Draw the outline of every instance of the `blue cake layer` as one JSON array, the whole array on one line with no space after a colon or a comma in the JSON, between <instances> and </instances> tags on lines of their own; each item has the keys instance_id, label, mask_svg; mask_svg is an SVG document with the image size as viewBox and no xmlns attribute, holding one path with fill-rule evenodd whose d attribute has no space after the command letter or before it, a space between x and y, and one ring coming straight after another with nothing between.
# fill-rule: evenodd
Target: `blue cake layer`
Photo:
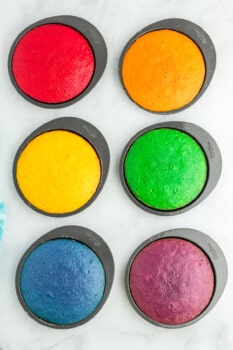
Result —
<instances>
[{"instance_id":1,"label":"blue cake layer","mask_svg":"<svg viewBox=\"0 0 233 350\"><path fill-rule=\"evenodd\" d=\"M62 325L72 324L81 321L93 313L100 303L102 299L105 287L105 273L103 265L97 255L87 246L75 240L62 238L48 241L42 244L32 251L25 261L21 271L20 280L21 293L26 304L31 311L40 318L53 324Z\"/></svg>"}]
</instances>

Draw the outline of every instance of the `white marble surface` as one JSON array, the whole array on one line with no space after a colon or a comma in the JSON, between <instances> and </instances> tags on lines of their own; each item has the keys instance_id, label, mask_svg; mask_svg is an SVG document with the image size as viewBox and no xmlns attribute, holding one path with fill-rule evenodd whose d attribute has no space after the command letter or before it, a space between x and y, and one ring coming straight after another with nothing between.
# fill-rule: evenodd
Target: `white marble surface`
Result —
<instances>
[{"instance_id":1,"label":"white marble surface","mask_svg":"<svg viewBox=\"0 0 233 350\"><path fill-rule=\"evenodd\" d=\"M1 2L0 43L0 104L1 108L0 141L0 196L6 203L8 216L7 227L1 244L0 283L0 350L97 350L109 348L127 350L158 349L171 350L233 350L232 298L233 294L233 156L232 118L233 102L233 4L232 0L87 0L9 0ZM125 293L123 279L125 266L130 255L137 245L150 236L168 228L189 227L203 231L215 239L222 248L227 258L229 269L228 284L223 296L216 306L204 319L192 326L176 330L168 330L151 325L138 316L129 303ZM23 252L37 238L53 228L68 224L87 226L102 236L109 245L114 255L116 268L115 278L111 294L105 306L97 316L85 325L69 330L55 330L41 326L28 317L17 300L14 284L16 266ZM118 164L121 152L128 139L137 131L153 123L174 120L193 122L203 127L214 136L221 150L223 158L223 172L218 186L204 202L187 213L172 217L158 217L145 212L138 208L128 199L121 186L118 174ZM110 172L104 188L97 200L87 209L72 217L58 219L42 216L28 208L17 195L12 182L12 164L14 155L19 145L30 132L40 125L58 116L75 116L84 118L98 127L104 134L109 144L111 152L111 163ZM121 88L117 72L119 55L126 41L141 28L155 21L178 16L197 23L209 33L216 47L217 53L217 68L212 83L202 98L190 108L173 116L156 116L141 110L128 99ZM9 80L7 69L7 59L11 43L24 27L42 18L61 14L70 14L85 18L97 26L102 33L107 43L109 55L105 73L98 85L82 100L70 107L58 110L48 110L37 107L25 101L15 90Z\"/></svg>"}]
</instances>

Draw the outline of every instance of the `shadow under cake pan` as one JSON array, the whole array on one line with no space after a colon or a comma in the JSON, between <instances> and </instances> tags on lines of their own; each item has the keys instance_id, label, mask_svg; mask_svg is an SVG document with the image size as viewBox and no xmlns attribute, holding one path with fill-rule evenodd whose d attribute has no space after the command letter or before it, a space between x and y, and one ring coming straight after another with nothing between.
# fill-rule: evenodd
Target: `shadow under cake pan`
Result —
<instances>
[{"instance_id":1,"label":"shadow under cake pan","mask_svg":"<svg viewBox=\"0 0 233 350\"><path fill-rule=\"evenodd\" d=\"M103 136L95 127L83 120L76 118L70 118L66 117L54 120L42 126L33 132L23 143L17 152L14 162L13 173L15 186L19 194L22 198L29 206L43 214L54 216L64 216L74 214L82 210L90 204L96 197L101 190L103 186L107 176L109 165L109 152L107 144Z\"/></svg>"},{"instance_id":2,"label":"shadow under cake pan","mask_svg":"<svg viewBox=\"0 0 233 350\"><path fill-rule=\"evenodd\" d=\"M16 275L16 288L18 297L21 304L27 313L36 321L46 326L57 328L69 328L79 326L88 321L97 314L105 302L110 292L113 280L114 270L114 261L110 250L104 241L98 235L86 228L75 226L66 226L55 229L43 236L34 243L25 253L19 263Z\"/></svg>"},{"instance_id":3,"label":"shadow under cake pan","mask_svg":"<svg viewBox=\"0 0 233 350\"><path fill-rule=\"evenodd\" d=\"M103 38L99 31L90 23L81 18L70 16L58 16L44 19L33 24L22 31L18 36L12 46L9 57L9 72L12 83L20 94L29 101L39 106L50 108L59 108L67 106L77 101L89 92L95 85L102 75L106 65L107 57L107 49Z\"/></svg>"},{"instance_id":4,"label":"shadow under cake pan","mask_svg":"<svg viewBox=\"0 0 233 350\"><path fill-rule=\"evenodd\" d=\"M121 80L124 88L131 99L141 107L151 112L160 113L172 113L184 109L197 100L203 93L209 84L214 72L216 63L216 53L212 42L208 35L199 27L193 23L182 19L168 19L153 24L145 28L138 33L128 42L121 55L119 68Z\"/></svg>"},{"instance_id":5,"label":"shadow under cake pan","mask_svg":"<svg viewBox=\"0 0 233 350\"><path fill-rule=\"evenodd\" d=\"M129 299L136 311L144 318L148 321L156 325L168 328L177 328L190 325L199 320L208 313L221 297L227 281L227 264L224 256L219 246L208 236L198 231L189 229L175 229L158 234L152 237L140 245L133 254L128 264L126 274L126 288Z\"/></svg>"},{"instance_id":6,"label":"shadow under cake pan","mask_svg":"<svg viewBox=\"0 0 233 350\"><path fill-rule=\"evenodd\" d=\"M129 197L141 208L151 213L161 215L173 215L181 213L193 207L206 198L213 189L217 183L220 175L222 165L220 152L216 143L213 139L206 131L195 125L190 123L174 122L168 122L153 125L144 129L133 136L126 146L123 152L120 163L120 174L122 183L125 190Z\"/></svg>"}]
</instances>

